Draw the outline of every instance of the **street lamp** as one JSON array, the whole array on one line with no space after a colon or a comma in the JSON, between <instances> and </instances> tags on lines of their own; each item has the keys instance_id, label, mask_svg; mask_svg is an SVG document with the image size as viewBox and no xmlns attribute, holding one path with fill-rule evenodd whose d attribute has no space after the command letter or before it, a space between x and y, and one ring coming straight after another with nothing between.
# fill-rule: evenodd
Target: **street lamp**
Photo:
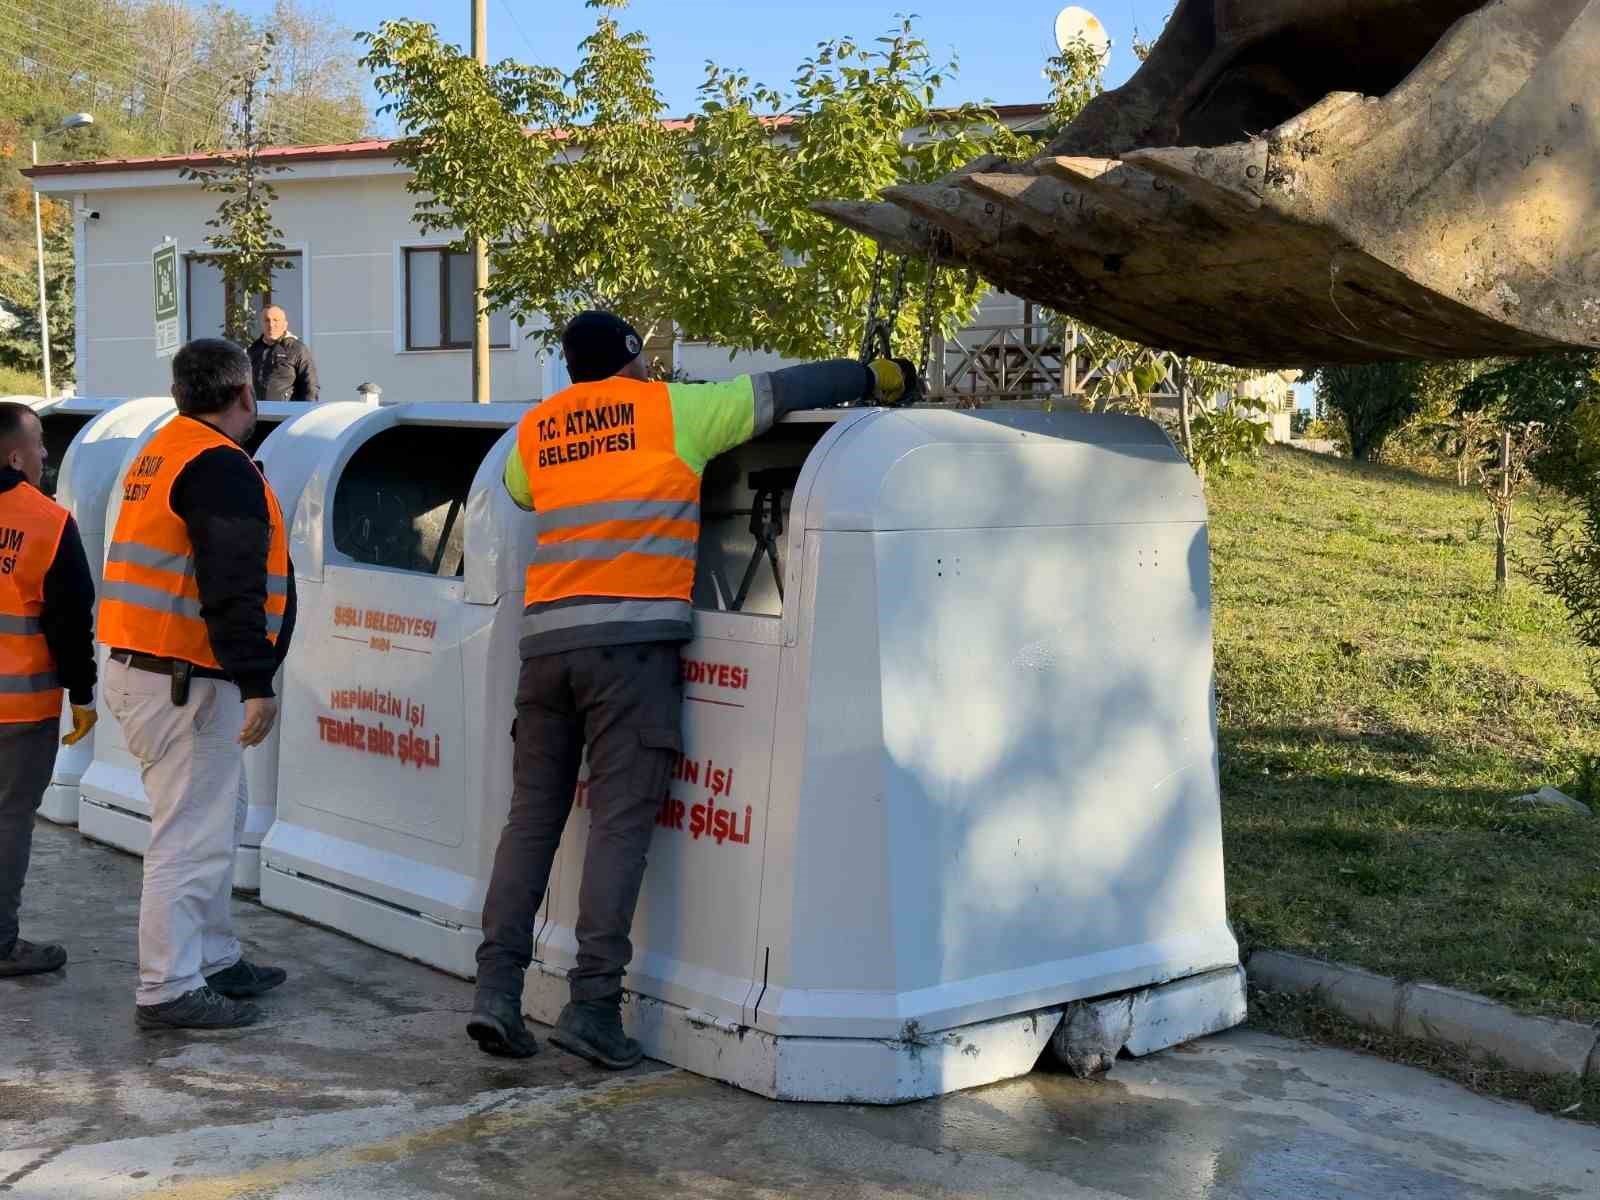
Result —
<instances>
[{"instance_id":1,"label":"street lamp","mask_svg":"<svg viewBox=\"0 0 1600 1200\"><path fill-rule=\"evenodd\" d=\"M52 398L49 332L46 293L46 276L42 229L41 207L38 184L34 181L34 200L36 247L38 266L38 302L45 401ZM32 166L38 166L38 145L40 140L45 140L70 130L93 124L94 119L91 113L81 112L72 115L60 125L32 141Z\"/></svg>"}]
</instances>

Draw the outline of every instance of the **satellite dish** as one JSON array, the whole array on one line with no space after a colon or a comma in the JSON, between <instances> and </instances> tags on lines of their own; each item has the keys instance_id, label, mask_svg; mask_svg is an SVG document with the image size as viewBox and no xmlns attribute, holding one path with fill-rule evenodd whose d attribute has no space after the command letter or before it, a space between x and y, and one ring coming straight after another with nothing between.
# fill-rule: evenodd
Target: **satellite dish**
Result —
<instances>
[{"instance_id":1,"label":"satellite dish","mask_svg":"<svg viewBox=\"0 0 1600 1200\"><path fill-rule=\"evenodd\" d=\"M1070 6L1063 9L1058 15L1055 22L1055 36L1058 49L1063 52L1080 40L1088 45L1102 62L1108 57L1111 47L1111 40L1107 31L1099 19L1086 9L1076 6Z\"/></svg>"}]
</instances>

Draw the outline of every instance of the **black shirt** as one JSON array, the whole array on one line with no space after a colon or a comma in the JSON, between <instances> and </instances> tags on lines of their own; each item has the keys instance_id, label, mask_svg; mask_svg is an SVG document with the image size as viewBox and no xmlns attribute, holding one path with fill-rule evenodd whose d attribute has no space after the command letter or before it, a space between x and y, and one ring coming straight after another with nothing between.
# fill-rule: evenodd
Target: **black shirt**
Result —
<instances>
[{"instance_id":1,"label":"black shirt","mask_svg":"<svg viewBox=\"0 0 1600 1200\"><path fill-rule=\"evenodd\" d=\"M94 643L95 615L95 593L89 565L76 521L69 514L54 559L43 580L43 609L39 620L62 687L68 691L70 703L83 707L92 704L97 673ZM25 482L25 477L13 468L0 466L0 495Z\"/></svg>"},{"instance_id":2,"label":"black shirt","mask_svg":"<svg viewBox=\"0 0 1600 1200\"><path fill-rule=\"evenodd\" d=\"M173 511L186 525L192 543L201 608L213 654L227 676L237 684L244 699L273 696L272 679L288 651L295 624L297 603L292 566L288 574L287 607L276 645L266 637L267 563L271 532L264 480L242 451L227 447L215 447L196 456L179 474L170 493Z\"/></svg>"},{"instance_id":3,"label":"black shirt","mask_svg":"<svg viewBox=\"0 0 1600 1200\"><path fill-rule=\"evenodd\" d=\"M248 353L251 362L254 388L258 401L316 401L320 395L314 361L307 345L293 334L286 334L273 344L259 338L250 346Z\"/></svg>"}]
</instances>

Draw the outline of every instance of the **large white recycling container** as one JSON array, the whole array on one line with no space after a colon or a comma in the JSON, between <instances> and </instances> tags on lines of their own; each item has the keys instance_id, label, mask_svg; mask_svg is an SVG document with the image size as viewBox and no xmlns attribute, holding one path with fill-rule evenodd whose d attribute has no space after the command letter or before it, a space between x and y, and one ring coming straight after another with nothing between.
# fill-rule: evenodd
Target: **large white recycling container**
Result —
<instances>
[{"instance_id":1,"label":"large white recycling container","mask_svg":"<svg viewBox=\"0 0 1600 1200\"><path fill-rule=\"evenodd\" d=\"M57 402L44 410L47 444L53 435L56 439L77 426L60 462L51 464L46 483L55 482L55 499L73 513L81 536L93 581L98 591L103 570L107 510L112 492L121 481L123 460L131 444L171 409L171 400L162 396L125 400ZM79 818L81 778L92 761L96 730L73 746L58 748L51 782L39 809L40 815L58 824L76 824ZM98 414L65 411L91 403L105 405ZM63 706L63 733L71 729L70 710Z\"/></svg>"},{"instance_id":2,"label":"large white recycling container","mask_svg":"<svg viewBox=\"0 0 1600 1200\"><path fill-rule=\"evenodd\" d=\"M860 410L787 421L766 438L712 464L706 479L695 641L684 650L685 754L662 802L635 927L625 1020L651 1056L778 1098L894 1102L993 1081L1030 1070L1072 1001L1125 994L1128 1050L1144 1054L1243 1019L1242 971L1225 912L1214 711L1206 513L1198 482L1157 425L1123 417ZM523 1000L530 1016L551 1023L565 999L588 821L581 794L562 845ZM799 469L782 537L783 601L764 561L742 612L710 611L736 593L752 553L750 469L786 464Z\"/></svg>"},{"instance_id":3,"label":"large white recycling container","mask_svg":"<svg viewBox=\"0 0 1600 1200\"><path fill-rule=\"evenodd\" d=\"M128 397L81 397L69 396L46 400L36 397L17 398L33 407L40 419L48 458L44 470L41 488L47 495L56 496L59 476L69 448L79 433L100 415L125 403Z\"/></svg>"},{"instance_id":4,"label":"large white recycling container","mask_svg":"<svg viewBox=\"0 0 1600 1200\"><path fill-rule=\"evenodd\" d=\"M106 707L101 693L92 759L81 774L78 822L84 836L142 856L149 843L151 805L141 780L139 763L128 749L118 722ZM289 402L265 402L258 404L258 427L246 446L259 463L278 494L287 520L307 474L301 457L292 448L299 444L298 426L325 427L355 420L370 410L356 402L314 405ZM250 798L235 864L234 887L251 893L259 888L259 846L273 818L277 745L276 734L244 755ZM105 514L103 543L114 527L120 508L119 482L152 436L176 413L169 399L160 414L130 443L113 475L114 482ZM104 675L108 650L100 646L100 671Z\"/></svg>"},{"instance_id":5,"label":"large white recycling container","mask_svg":"<svg viewBox=\"0 0 1600 1200\"><path fill-rule=\"evenodd\" d=\"M368 409L364 418L305 447L313 466L292 521L291 547L301 610L284 677L277 817L262 847L261 902L457 974L472 975L487 872L510 797L511 699L517 674L523 569L535 544L531 521L512 504L499 480L524 406L429 403Z\"/></svg>"}]
</instances>

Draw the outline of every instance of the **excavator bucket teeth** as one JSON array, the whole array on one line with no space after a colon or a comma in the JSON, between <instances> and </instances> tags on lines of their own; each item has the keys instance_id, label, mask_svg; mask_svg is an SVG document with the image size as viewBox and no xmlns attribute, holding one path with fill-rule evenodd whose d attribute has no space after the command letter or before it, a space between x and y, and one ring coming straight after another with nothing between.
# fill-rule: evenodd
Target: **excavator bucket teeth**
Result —
<instances>
[{"instance_id":1,"label":"excavator bucket teeth","mask_svg":"<svg viewBox=\"0 0 1600 1200\"><path fill-rule=\"evenodd\" d=\"M1099 96L1030 164L985 159L933 185L888 189L884 204L818 209L904 253L942 232L941 258L974 268L998 287L1145 343L1241 365L1261 367L1518 354L1600 345L1600 87L1600 0L1181 0L1164 33L1128 84Z\"/></svg>"}]
</instances>

